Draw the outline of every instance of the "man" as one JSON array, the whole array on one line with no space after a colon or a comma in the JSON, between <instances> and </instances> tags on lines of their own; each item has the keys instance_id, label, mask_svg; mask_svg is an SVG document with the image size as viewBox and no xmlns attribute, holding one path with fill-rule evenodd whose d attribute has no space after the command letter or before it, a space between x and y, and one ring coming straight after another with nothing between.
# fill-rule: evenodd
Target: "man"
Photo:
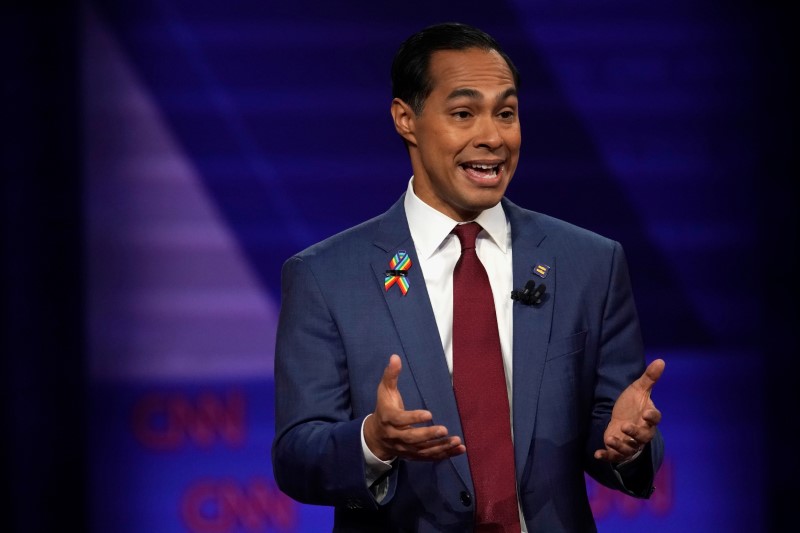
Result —
<instances>
[{"instance_id":1,"label":"man","mask_svg":"<svg viewBox=\"0 0 800 533\"><path fill-rule=\"evenodd\" d=\"M282 491L302 502L334 506L336 531L594 531L583 474L636 497L650 497L653 479L663 457L663 443L657 428L661 416L649 397L664 368L660 359L645 369L641 338L624 255L619 244L561 221L517 207L503 196L517 166L520 144L517 70L492 37L462 24L442 24L425 29L404 42L393 61L391 117L410 154L413 175L405 195L384 214L307 249L285 262L282 281L283 298L276 346L276 435L273 447L274 474Z\"/></svg>"}]
</instances>

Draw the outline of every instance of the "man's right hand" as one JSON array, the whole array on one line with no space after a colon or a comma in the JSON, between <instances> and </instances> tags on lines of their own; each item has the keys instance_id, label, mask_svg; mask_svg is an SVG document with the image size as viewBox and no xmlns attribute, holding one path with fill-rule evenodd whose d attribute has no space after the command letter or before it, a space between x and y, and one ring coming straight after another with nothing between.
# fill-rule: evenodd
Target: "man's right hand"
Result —
<instances>
[{"instance_id":1,"label":"man's right hand","mask_svg":"<svg viewBox=\"0 0 800 533\"><path fill-rule=\"evenodd\" d=\"M367 445L374 455L384 461L399 457L414 460L436 461L465 453L466 449L459 436L448 436L447 428L440 425L416 427L420 424L426 424L432 420L432 414L426 410L406 411L397 385L402 366L400 356L392 354L377 389L377 403L373 415L368 417L364 426L364 437Z\"/></svg>"}]
</instances>

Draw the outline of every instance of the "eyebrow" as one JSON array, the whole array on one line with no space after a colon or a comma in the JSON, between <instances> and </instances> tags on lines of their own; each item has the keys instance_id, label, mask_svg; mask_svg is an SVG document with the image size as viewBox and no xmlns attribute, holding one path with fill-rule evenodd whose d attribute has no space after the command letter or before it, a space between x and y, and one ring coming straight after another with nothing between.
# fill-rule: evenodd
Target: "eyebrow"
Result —
<instances>
[{"instance_id":1,"label":"eyebrow","mask_svg":"<svg viewBox=\"0 0 800 533\"><path fill-rule=\"evenodd\" d=\"M472 88L460 88L454 90L447 96L447 100L452 100L460 97L464 97L472 99L480 100L484 99L482 93ZM507 89L497 97L497 101L500 102L512 96L517 96L517 91L515 87L511 87Z\"/></svg>"}]
</instances>

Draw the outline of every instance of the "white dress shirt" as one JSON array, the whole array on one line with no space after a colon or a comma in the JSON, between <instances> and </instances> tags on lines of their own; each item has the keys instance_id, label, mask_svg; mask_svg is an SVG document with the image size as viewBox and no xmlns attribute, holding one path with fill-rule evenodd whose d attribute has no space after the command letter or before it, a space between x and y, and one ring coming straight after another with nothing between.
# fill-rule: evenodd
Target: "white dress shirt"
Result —
<instances>
[{"instance_id":1,"label":"white dress shirt","mask_svg":"<svg viewBox=\"0 0 800 533\"><path fill-rule=\"evenodd\" d=\"M406 216L417 257L415 267L420 268L423 274L449 370L452 378L452 361L453 271L461 252L459 240L451 231L459 223L423 202L413 191L413 176L409 182L404 201ZM511 294L513 283L513 277L510 224L507 220L502 205L498 204L482 212L475 220L483 229L476 239L476 253L487 271L494 298L510 409L513 413L512 396L512 353L513 323ZM362 423L362 446L367 467L366 482L380 502L388 487L386 483L374 485L375 481L391 468L392 461L382 461L369 450L364 439Z\"/></svg>"},{"instance_id":2,"label":"white dress shirt","mask_svg":"<svg viewBox=\"0 0 800 533\"><path fill-rule=\"evenodd\" d=\"M404 205L411 235L416 250L418 267L422 270L442 343L448 367L452 376L453 271L460 256L461 248L458 238L451 233L457 222L426 204L414 194L412 177L405 198ZM497 205L482 212L474 221L480 224L483 229L476 239L476 252L488 275L494 298L502 354L508 393L511 400L512 366L512 301L510 297L513 286L511 239L510 225L501 205Z\"/></svg>"}]
</instances>

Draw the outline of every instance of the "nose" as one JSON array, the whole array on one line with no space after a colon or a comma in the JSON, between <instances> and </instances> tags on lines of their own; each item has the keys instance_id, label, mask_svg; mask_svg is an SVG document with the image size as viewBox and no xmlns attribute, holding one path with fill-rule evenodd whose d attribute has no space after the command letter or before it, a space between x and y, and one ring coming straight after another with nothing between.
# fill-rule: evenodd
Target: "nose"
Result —
<instances>
[{"instance_id":1,"label":"nose","mask_svg":"<svg viewBox=\"0 0 800 533\"><path fill-rule=\"evenodd\" d=\"M484 148L493 151L503 146L504 141L497 123L494 116L483 116L476 123L476 130L474 140L475 147Z\"/></svg>"}]
</instances>

